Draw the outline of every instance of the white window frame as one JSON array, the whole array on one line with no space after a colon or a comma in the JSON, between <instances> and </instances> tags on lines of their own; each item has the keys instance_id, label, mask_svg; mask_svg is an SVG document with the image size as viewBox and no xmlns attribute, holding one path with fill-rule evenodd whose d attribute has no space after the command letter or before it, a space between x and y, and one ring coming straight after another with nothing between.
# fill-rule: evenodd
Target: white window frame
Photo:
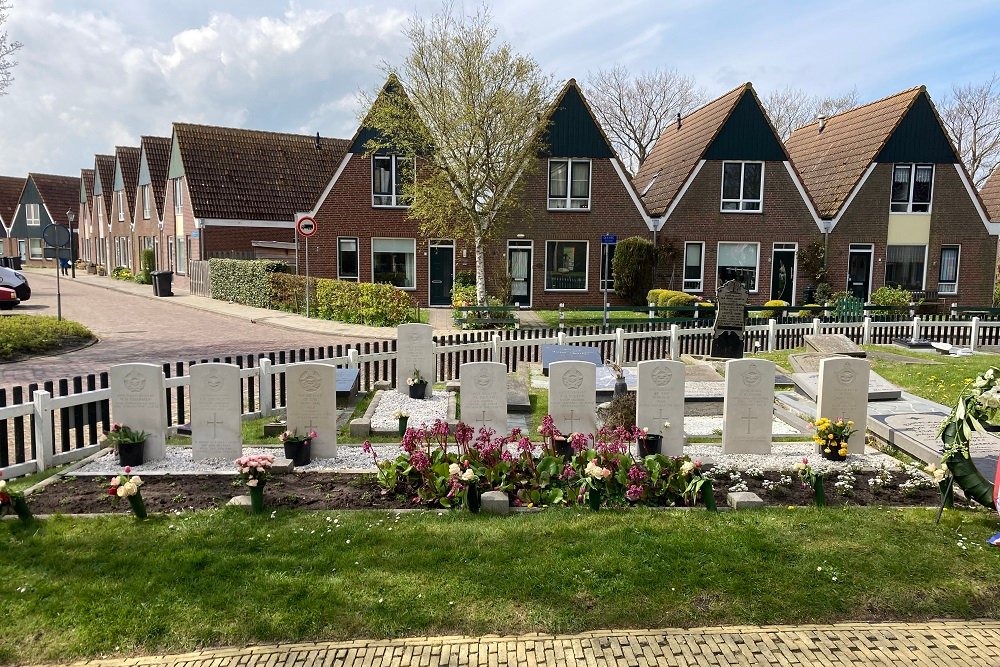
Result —
<instances>
[{"instance_id":1,"label":"white window frame","mask_svg":"<svg viewBox=\"0 0 1000 667\"><path fill-rule=\"evenodd\" d=\"M404 195L396 191L397 183L397 171L399 163L404 160L409 161L414 171L414 181L415 179L415 160L409 157L397 154L373 154L371 158L371 169L370 173L372 181L371 186L372 206L376 208L409 208L410 204L404 200ZM376 160L384 160L387 159L390 161L390 180L391 190L390 194L379 193L375 193L374 168ZM390 197L390 203L376 203L376 197Z\"/></svg>"},{"instance_id":2,"label":"white window frame","mask_svg":"<svg viewBox=\"0 0 1000 667\"><path fill-rule=\"evenodd\" d=\"M751 161L728 160L723 162L720 185L720 212L727 213L762 214L763 210L763 199L765 183L765 163L761 161ZM759 199L748 199L743 197L745 174L745 168L746 164L760 164L760 188ZM726 164L739 164L741 168L740 175L740 197L736 199L728 199L724 198L726 169ZM753 202L758 204L758 209L744 209L743 204ZM723 207L727 203L737 203L737 209L727 209Z\"/></svg>"},{"instance_id":3,"label":"white window frame","mask_svg":"<svg viewBox=\"0 0 1000 667\"><path fill-rule=\"evenodd\" d=\"M115 194L116 194L118 214L118 221L123 223L125 219L124 212L124 199L122 190L118 190Z\"/></svg>"},{"instance_id":4,"label":"white window frame","mask_svg":"<svg viewBox=\"0 0 1000 667\"><path fill-rule=\"evenodd\" d=\"M704 291L705 250L705 241L695 241L693 242L685 242L684 247L684 253L682 259L682 291L689 293L700 293ZM697 288L689 287L685 284L689 281L684 277L686 272L687 264L686 259L688 246L698 245L701 247L700 264L700 276L697 282Z\"/></svg>"},{"instance_id":5,"label":"white window frame","mask_svg":"<svg viewBox=\"0 0 1000 667\"><path fill-rule=\"evenodd\" d=\"M176 236L175 239L174 250L176 254L175 263L175 273L178 275L186 275L186 266L189 259L187 255L187 249L186 238L183 236Z\"/></svg>"},{"instance_id":6,"label":"white window frame","mask_svg":"<svg viewBox=\"0 0 1000 667\"><path fill-rule=\"evenodd\" d=\"M895 244L887 244L885 248L886 255L884 264L885 268L883 272L883 285L888 285L886 278L886 274L888 269L888 249L894 247L903 247L920 246L924 247L924 255L923 272L921 285L918 289L909 291L915 291L922 292L926 291L928 270L929 250L929 244L920 244L916 243L912 244L900 243Z\"/></svg>"},{"instance_id":7,"label":"white window frame","mask_svg":"<svg viewBox=\"0 0 1000 667\"><path fill-rule=\"evenodd\" d=\"M358 237L348 236L341 237L337 236L337 279L358 282L360 281L360 242ZM341 269L341 252L340 245L342 240L353 240L355 244L354 252L356 256L357 266L357 271L355 276L343 276Z\"/></svg>"},{"instance_id":8,"label":"white window frame","mask_svg":"<svg viewBox=\"0 0 1000 667\"><path fill-rule=\"evenodd\" d=\"M549 158L546 176L547 210L561 212L586 212L591 210L592 198L593 168L593 163L592 159L570 158ZM571 205L574 200L580 200L580 197L572 197L572 171L574 163L584 163L588 163L588 188L585 207L575 207ZM567 189L565 197L553 197L550 190L551 186L551 169L553 163L567 163ZM560 201L565 202L565 206L553 206L553 201Z\"/></svg>"},{"instance_id":9,"label":"white window frame","mask_svg":"<svg viewBox=\"0 0 1000 667\"><path fill-rule=\"evenodd\" d=\"M150 184L142 185L143 213L143 219L149 219L150 217L151 206L150 205Z\"/></svg>"},{"instance_id":10,"label":"white window frame","mask_svg":"<svg viewBox=\"0 0 1000 667\"><path fill-rule=\"evenodd\" d=\"M370 242L371 274L371 282L375 284L375 263L374 258L376 241L383 240L400 240L412 242L414 256L413 267L414 274L413 279L413 285L408 287L395 287L404 291L416 291L418 282L416 265L417 261L416 243L416 239L404 237L371 237Z\"/></svg>"},{"instance_id":11,"label":"white window frame","mask_svg":"<svg viewBox=\"0 0 1000 667\"><path fill-rule=\"evenodd\" d=\"M103 224L104 216L103 201L103 197L98 200L98 220L99 230L103 238Z\"/></svg>"},{"instance_id":12,"label":"white window frame","mask_svg":"<svg viewBox=\"0 0 1000 667\"><path fill-rule=\"evenodd\" d=\"M717 289L722 286L718 284L719 278L718 274L720 249L722 245L753 245L757 247L756 255L757 259L755 268L754 289L747 292L754 295L760 291L760 272L761 254L760 252L761 246L760 242L748 241L717 241L716 260L716 267L715 276Z\"/></svg>"},{"instance_id":13,"label":"white window frame","mask_svg":"<svg viewBox=\"0 0 1000 667\"><path fill-rule=\"evenodd\" d=\"M562 292L577 293L586 292L589 287L589 240L581 239L550 239L545 241L545 251L543 269L543 291L548 292ZM583 288L566 289L550 288L547 286L548 270L548 245L551 243L584 243L586 248L585 252L586 256L585 267L585 280Z\"/></svg>"},{"instance_id":14,"label":"white window frame","mask_svg":"<svg viewBox=\"0 0 1000 667\"><path fill-rule=\"evenodd\" d=\"M944 244L940 247L939 254L939 263L938 270L939 274L938 285L938 295L954 295L958 294L958 288L960 276L961 260L961 244ZM946 248L955 248L959 252L956 260L955 283L943 283L946 284L953 284L954 288L948 291L941 290L940 274L941 268L941 255Z\"/></svg>"},{"instance_id":15,"label":"white window frame","mask_svg":"<svg viewBox=\"0 0 1000 667\"><path fill-rule=\"evenodd\" d=\"M27 226L36 227L40 227L40 204L34 203L25 204L25 217Z\"/></svg>"},{"instance_id":16,"label":"white window frame","mask_svg":"<svg viewBox=\"0 0 1000 667\"><path fill-rule=\"evenodd\" d=\"M41 238L29 238L27 246L28 259L33 260L44 260L44 249ZM36 247L37 249L37 255L36 252Z\"/></svg>"},{"instance_id":17,"label":"white window frame","mask_svg":"<svg viewBox=\"0 0 1000 667\"><path fill-rule=\"evenodd\" d=\"M932 205L934 193L934 189L935 165L927 163L893 163L890 178L890 213L907 214L914 214L926 215L932 213ZM916 204L922 206L927 205L927 211L913 211L913 191L914 193L916 170L919 168L927 168L929 167L931 171L930 186L930 195L927 202L920 202ZM910 172L908 187L908 193L906 202L894 202L892 198L892 189L894 182L894 177L896 170L901 167L908 167ZM893 206L901 206L905 206L905 210L894 210Z\"/></svg>"},{"instance_id":18,"label":"white window frame","mask_svg":"<svg viewBox=\"0 0 1000 667\"><path fill-rule=\"evenodd\" d=\"M173 184L174 206L175 214L183 214L183 189L181 176L173 179Z\"/></svg>"}]
</instances>

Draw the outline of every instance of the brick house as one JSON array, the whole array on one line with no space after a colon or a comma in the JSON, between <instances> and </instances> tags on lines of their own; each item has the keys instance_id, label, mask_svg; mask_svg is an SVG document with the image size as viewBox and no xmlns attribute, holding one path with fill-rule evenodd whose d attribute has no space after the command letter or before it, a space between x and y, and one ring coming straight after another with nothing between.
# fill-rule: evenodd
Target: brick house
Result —
<instances>
[{"instance_id":1,"label":"brick house","mask_svg":"<svg viewBox=\"0 0 1000 667\"><path fill-rule=\"evenodd\" d=\"M92 263L104 266L109 274L114 267L112 263L114 257L109 224L111 213L113 187L115 167L115 156L97 154L95 158L93 194L93 202L91 208L92 229L90 237Z\"/></svg>"},{"instance_id":2,"label":"brick house","mask_svg":"<svg viewBox=\"0 0 1000 667\"><path fill-rule=\"evenodd\" d=\"M785 145L810 194L828 236L827 270L832 290L848 290L865 300L882 285L901 285L927 300L978 305L991 304L996 258L998 224L989 222L981 201L940 120L925 87L919 86L794 130Z\"/></svg>"},{"instance_id":3,"label":"brick house","mask_svg":"<svg viewBox=\"0 0 1000 667\"><path fill-rule=\"evenodd\" d=\"M10 229L10 237L15 240L19 247L24 246L26 254L21 256L27 265L40 266L54 266L52 249L47 250L42 231L50 224L69 225L67 212L77 212L80 187L80 178L76 177L31 173L28 176L18 201L18 207ZM74 238L69 246L75 250L76 243ZM74 253L63 253L67 258Z\"/></svg>"},{"instance_id":4,"label":"brick house","mask_svg":"<svg viewBox=\"0 0 1000 667\"><path fill-rule=\"evenodd\" d=\"M141 269L141 252L145 249L152 249L154 253L154 264L159 268L160 249L163 243L164 213L164 202L171 143L170 137L141 136L136 188L133 199L131 234L136 251L136 266Z\"/></svg>"},{"instance_id":5,"label":"brick house","mask_svg":"<svg viewBox=\"0 0 1000 667\"><path fill-rule=\"evenodd\" d=\"M109 222L114 261L113 266L123 266L129 268L133 274L137 272L138 265L135 259L137 255L132 232L133 224L133 214L135 207L136 187L138 176L140 147L116 146L111 211Z\"/></svg>"},{"instance_id":6,"label":"brick house","mask_svg":"<svg viewBox=\"0 0 1000 667\"><path fill-rule=\"evenodd\" d=\"M570 79L555 98L550 110L546 152L524 186L524 195L530 203L529 217L511 224L489 250L492 266L487 267L489 290L494 294L501 280L510 280L513 303L538 308L601 303L601 282L611 288L610 273L602 270L602 257L613 254L613 245L605 255L601 242L603 235L650 236L651 224L613 149L592 113L575 81ZM402 178L414 178L413 158L379 152L368 155L365 146L373 130L362 125L355 135L334 176L309 214L316 218L318 231L310 243L310 265L313 275L340 279L390 283L409 293L415 304L450 307L455 272L475 270L474 245L461 239L426 238L418 221L408 216L408 208L399 191Z\"/></svg>"},{"instance_id":7,"label":"brick house","mask_svg":"<svg viewBox=\"0 0 1000 667\"><path fill-rule=\"evenodd\" d=\"M980 191L980 196L986 210L987 216L993 223L1000 223L1000 163L992 171ZM1000 249L998 249L997 267L994 280L1000 282Z\"/></svg>"},{"instance_id":8,"label":"brick house","mask_svg":"<svg viewBox=\"0 0 1000 667\"><path fill-rule=\"evenodd\" d=\"M753 304L775 299L799 304L808 281L799 276L799 255L808 244L822 238L812 204L751 84L746 83L679 119L663 132L633 180L659 232L657 243L664 261L657 267L655 285L710 298L727 279L738 279L747 287Z\"/></svg>"},{"instance_id":9,"label":"brick house","mask_svg":"<svg viewBox=\"0 0 1000 667\"><path fill-rule=\"evenodd\" d=\"M167 185L164 197L164 237L167 243L161 246L160 266L174 271L182 288L186 285L188 262L217 257L253 258L257 247L272 250L275 246L294 250L296 212L306 210L315 202L336 169L346 149L346 141L321 137L179 123L174 123L167 172Z\"/></svg>"},{"instance_id":10,"label":"brick house","mask_svg":"<svg viewBox=\"0 0 1000 667\"><path fill-rule=\"evenodd\" d=\"M80 183L79 204L76 223L78 231L78 256L85 261L94 263L92 238L94 233L93 218L93 205L94 169L81 168Z\"/></svg>"},{"instance_id":11,"label":"brick house","mask_svg":"<svg viewBox=\"0 0 1000 667\"><path fill-rule=\"evenodd\" d=\"M10 232L17 210L19 200L26 181L26 178L0 176L0 256L26 256L26 248L24 253L18 247L17 241L10 238Z\"/></svg>"}]
</instances>

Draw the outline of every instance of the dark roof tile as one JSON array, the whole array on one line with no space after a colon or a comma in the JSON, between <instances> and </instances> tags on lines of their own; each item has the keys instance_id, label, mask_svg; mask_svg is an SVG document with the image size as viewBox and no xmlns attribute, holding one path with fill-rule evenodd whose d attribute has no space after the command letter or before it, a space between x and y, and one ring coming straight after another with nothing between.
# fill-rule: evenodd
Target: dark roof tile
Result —
<instances>
[{"instance_id":1,"label":"dark roof tile","mask_svg":"<svg viewBox=\"0 0 1000 667\"><path fill-rule=\"evenodd\" d=\"M0 221L8 226L12 225L14 217L26 179L22 177L12 177L0 176Z\"/></svg>"},{"instance_id":2,"label":"dark roof tile","mask_svg":"<svg viewBox=\"0 0 1000 667\"><path fill-rule=\"evenodd\" d=\"M51 217L53 222L58 224L67 223L67 211L72 211L74 216L78 215L80 190L80 178L67 176L31 173L29 177L34 183L43 202Z\"/></svg>"},{"instance_id":3,"label":"dark roof tile","mask_svg":"<svg viewBox=\"0 0 1000 667\"><path fill-rule=\"evenodd\" d=\"M996 165L980 191L980 196L986 209L987 216L991 221L1000 222L1000 165Z\"/></svg>"},{"instance_id":4,"label":"dark roof tile","mask_svg":"<svg viewBox=\"0 0 1000 667\"><path fill-rule=\"evenodd\" d=\"M169 166L171 139L167 137L143 136L141 140L141 146L146 152L147 165L153 190L157 217L162 219L167 176Z\"/></svg>"}]
</instances>

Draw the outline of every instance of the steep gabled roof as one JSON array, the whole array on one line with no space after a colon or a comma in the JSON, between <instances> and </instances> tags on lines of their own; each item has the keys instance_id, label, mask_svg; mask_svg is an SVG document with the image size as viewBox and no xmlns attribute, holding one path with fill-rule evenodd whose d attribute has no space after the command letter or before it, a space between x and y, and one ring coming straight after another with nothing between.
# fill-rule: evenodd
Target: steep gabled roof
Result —
<instances>
[{"instance_id":1,"label":"steep gabled roof","mask_svg":"<svg viewBox=\"0 0 1000 667\"><path fill-rule=\"evenodd\" d=\"M103 155L99 154L95 156L95 180L99 179L102 189L101 195L104 201L104 207L105 215L110 216L113 190L115 159L115 155Z\"/></svg>"},{"instance_id":2,"label":"steep gabled roof","mask_svg":"<svg viewBox=\"0 0 1000 667\"><path fill-rule=\"evenodd\" d=\"M13 224L13 220L26 179L21 177L12 177L0 176L0 222L9 227Z\"/></svg>"},{"instance_id":3,"label":"steep gabled roof","mask_svg":"<svg viewBox=\"0 0 1000 667\"><path fill-rule=\"evenodd\" d=\"M146 166L148 170L155 203L157 218L162 219L168 169L170 156L171 142L171 137L142 136L141 141L141 149L145 151Z\"/></svg>"},{"instance_id":4,"label":"steep gabled roof","mask_svg":"<svg viewBox=\"0 0 1000 667\"><path fill-rule=\"evenodd\" d=\"M821 218L831 218L836 215L868 168L872 164L914 103L925 90L924 86L919 86L825 119L824 129L820 132L818 120L795 130L785 144L791 158L815 203Z\"/></svg>"},{"instance_id":5,"label":"steep gabled roof","mask_svg":"<svg viewBox=\"0 0 1000 667\"><path fill-rule=\"evenodd\" d=\"M986 210L987 216L991 221L1000 222L1000 163L993 170L985 183L979 193Z\"/></svg>"},{"instance_id":6,"label":"steep gabled roof","mask_svg":"<svg viewBox=\"0 0 1000 667\"><path fill-rule=\"evenodd\" d=\"M79 203L86 207L87 211L92 217L94 176L94 170L85 168L81 170L80 181L81 183L79 195L81 200ZM76 224L77 228L84 221L78 218Z\"/></svg>"},{"instance_id":7,"label":"steep gabled roof","mask_svg":"<svg viewBox=\"0 0 1000 667\"><path fill-rule=\"evenodd\" d=\"M316 149L317 137L310 135L300 135L179 123L174 123L174 136L179 148L195 217L213 219L291 221L297 212L310 210L347 152L349 142L342 139L320 138L320 150Z\"/></svg>"},{"instance_id":8,"label":"steep gabled roof","mask_svg":"<svg viewBox=\"0 0 1000 667\"><path fill-rule=\"evenodd\" d=\"M127 204L127 210L130 216L134 210L139 167L140 147L116 146L115 156L116 160L116 169L121 169L122 182Z\"/></svg>"},{"instance_id":9,"label":"steep gabled roof","mask_svg":"<svg viewBox=\"0 0 1000 667\"><path fill-rule=\"evenodd\" d=\"M53 223L59 224L68 223L67 212L72 211L74 215L78 215L80 188L80 178L67 176L31 173L28 177L33 181L41 199L51 218Z\"/></svg>"},{"instance_id":10,"label":"steep gabled roof","mask_svg":"<svg viewBox=\"0 0 1000 667\"><path fill-rule=\"evenodd\" d=\"M651 153L640 167L632 181L640 194L649 214L656 217L664 215L693 171L725 124L744 93L752 89L751 83L745 83L683 117L680 123L672 123L658 138Z\"/></svg>"}]
</instances>

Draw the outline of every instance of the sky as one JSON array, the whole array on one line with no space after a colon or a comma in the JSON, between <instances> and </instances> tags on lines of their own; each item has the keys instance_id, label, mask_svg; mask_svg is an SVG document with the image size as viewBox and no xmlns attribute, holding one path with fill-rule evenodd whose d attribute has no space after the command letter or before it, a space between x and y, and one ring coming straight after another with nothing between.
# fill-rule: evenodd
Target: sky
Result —
<instances>
[{"instance_id":1,"label":"sky","mask_svg":"<svg viewBox=\"0 0 1000 667\"><path fill-rule=\"evenodd\" d=\"M334 0L13 0L6 27L11 39L22 42L13 84L0 99L0 175L19 176L32 172L78 175L81 168L93 166L95 153L113 153L115 145L138 145L141 135L170 136L173 121L350 138L363 111L358 93L376 90L384 80L384 65L400 64L409 48L403 30L412 15L429 16L442 9L440 0L364 4ZM618 63L636 72L664 67L692 76L712 98L750 80L761 96L790 85L816 95L837 95L856 88L863 103L924 83L934 99L944 99L953 84L982 82L1000 67L1000 3L974 0L953 2L844 0L834 2L703 0L499 0L488 3L501 36L516 50L530 55L557 80L575 78L585 84L589 72Z\"/></svg>"}]
</instances>

